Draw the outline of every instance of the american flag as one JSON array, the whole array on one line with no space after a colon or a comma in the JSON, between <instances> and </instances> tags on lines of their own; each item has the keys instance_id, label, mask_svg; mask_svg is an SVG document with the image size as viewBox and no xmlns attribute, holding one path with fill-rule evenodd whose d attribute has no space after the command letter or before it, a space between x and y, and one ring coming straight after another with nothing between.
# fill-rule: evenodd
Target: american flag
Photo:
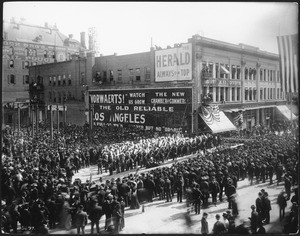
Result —
<instances>
[{"instance_id":1,"label":"american flag","mask_svg":"<svg viewBox=\"0 0 300 236\"><path fill-rule=\"evenodd\" d=\"M281 87L283 92L292 93L299 91L298 90L298 34L292 34L294 35L277 36L277 38L280 60L280 69Z\"/></svg>"},{"instance_id":2,"label":"american flag","mask_svg":"<svg viewBox=\"0 0 300 236\"><path fill-rule=\"evenodd\" d=\"M236 126L240 126L243 122L243 114L241 110L240 113L239 111L237 115L234 119L234 123Z\"/></svg>"}]
</instances>

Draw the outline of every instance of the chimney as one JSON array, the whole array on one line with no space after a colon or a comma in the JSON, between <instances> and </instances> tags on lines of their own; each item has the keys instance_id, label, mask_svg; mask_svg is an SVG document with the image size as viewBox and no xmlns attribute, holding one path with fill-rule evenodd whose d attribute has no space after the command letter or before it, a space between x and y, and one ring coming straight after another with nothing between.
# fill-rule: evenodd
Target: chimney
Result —
<instances>
[{"instance_id":1,"label":"chimney","mask_svg":"<svg viewBox=\"0 0 300 236\"><path fill-rule=\"evenodd\" d=\"M69 38L72 39L73 38L73 34L69 34Z\"/></svg>"},{"instance_id":2,"label":"chimney","mask_svg":"<svg viewBox=\"0 0 300 236\"><path fill-rule=\"evenodd\" d=\"M81 37L81 46L86 49L85 35L85 32L82 32L80 33Z\"/></svg>"}]
</instances>

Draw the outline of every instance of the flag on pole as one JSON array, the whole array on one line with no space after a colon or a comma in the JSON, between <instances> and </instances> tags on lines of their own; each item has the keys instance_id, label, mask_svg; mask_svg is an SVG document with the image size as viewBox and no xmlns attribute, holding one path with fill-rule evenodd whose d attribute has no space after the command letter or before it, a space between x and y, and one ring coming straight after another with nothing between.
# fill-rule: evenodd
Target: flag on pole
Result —
<instances>
[{"instance_id":1,"label":"flag on pole","mask_svg":"<svg viewBox=\"0 0 300 236\"><path fill-rule=\"evenodd\" d=\"M281 88L283 92L289 93L293 93L298 91L298 34L292 34L294 35L277 36L278 47L279 51L280 63L280 68Z\"/></svg>"},{"instance_id":2,"label":"flag on pole","mask_svg":"<svg viewBox=\"0 0 300 236\"><path fill-rule=\"evenodd\" d=\"M238 127L242 125L243 123L243 113L241 110L240 113L239 111L237 115L234 119L234 124Z\"/></svg>"}]
</instances>

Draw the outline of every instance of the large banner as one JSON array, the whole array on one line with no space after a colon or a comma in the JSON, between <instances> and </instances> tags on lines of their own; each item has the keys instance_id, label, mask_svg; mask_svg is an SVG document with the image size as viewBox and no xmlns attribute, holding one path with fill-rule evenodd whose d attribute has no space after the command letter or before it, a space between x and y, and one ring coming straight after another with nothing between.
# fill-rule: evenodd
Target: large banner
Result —
<instances>
[{"instance_id":1,"label":"large banner","mask_svg":"<svg viewBox=\"0 0 300 236\"><path fill-rule=\"evenodd\" d=\"M91 107L94 111L93 116L93 124L96 126L101 126L105 124L118 125L132 125L149 130L162 131L181 131L180 128L187 126L187 118L188 114L191 114L192 106L191 102L192 96L192 88L169 88L167 89L149 89L127 90L111 90L89 91L89 95Z\"/></svg>"},{"instance_id":2,"label":"large banner","mask_svg":"<svg viewBox=\"0 0 300 236\"><path fill-rule=\"evenodd\" d=\"M192 43L187 44L183 44L179 47L168 49L155 51L155 82L177 81L181 80L182 81L192 80Z\"/></svg>"}]
</instances>

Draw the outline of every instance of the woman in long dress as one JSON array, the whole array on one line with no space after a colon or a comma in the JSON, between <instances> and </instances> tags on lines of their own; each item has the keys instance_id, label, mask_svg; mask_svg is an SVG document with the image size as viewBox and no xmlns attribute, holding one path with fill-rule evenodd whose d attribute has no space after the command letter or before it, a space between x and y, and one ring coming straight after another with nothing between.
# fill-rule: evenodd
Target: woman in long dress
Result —
<instances>
[{"instance_id":1,"label":"woman in long dress","mask_svg":"<svg viewBox=\"0 0 300 236\"><path fill-rule=\"evenodd\" d=\"M60 228L68 230L72 229L71 228L71 222L70 205L67 199L64 200L64 201L60 215L60 220L59 224Z\"/></svg>"},{"instance_id":2,"label":"woman in long dress","mask_svg":"<svg viewBox=\"0 0 300 236\"><path fill-rule=\"evenodd\" d=\"M140 207L140 206L137 195L137 183L135 181L131 181L131 202L130 209L139 209Z\"/></svg>"}]
</instances>

